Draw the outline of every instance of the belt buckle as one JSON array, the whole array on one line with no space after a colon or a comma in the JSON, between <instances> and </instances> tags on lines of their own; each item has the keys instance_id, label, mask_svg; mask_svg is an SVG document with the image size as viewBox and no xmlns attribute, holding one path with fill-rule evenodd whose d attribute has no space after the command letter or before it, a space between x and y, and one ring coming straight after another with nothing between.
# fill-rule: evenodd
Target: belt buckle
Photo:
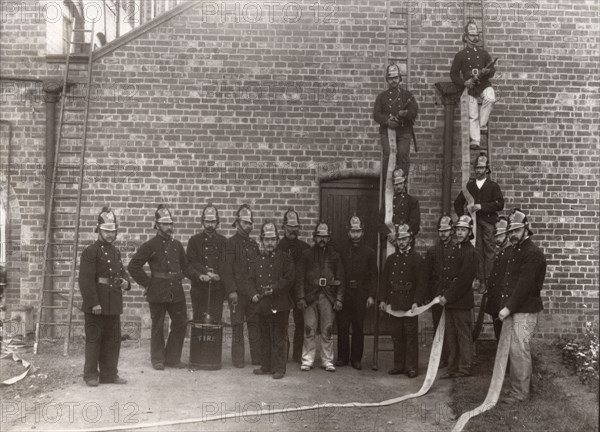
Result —
<instances>
[{"instance_id":1,"label":"belt buckle","mask_svg":"<svg viewBox=\"0 0 600 432\"><path fill-rule=\"evenodd\" d=\"M472 76L474 77L478 77L479 73L479 69L475 68L473 68L471 72Z\"/></svg>"},{"instance_id":2,"label":"belt buckle","mask_svg":"<svg viewBox=\"0 0 600 432\"><path fill-rule=\"evenodd\" d=\"M357 288L358 284L356 280L350 280L349 283L349 287L354 289Z\"/></svg>"},{"instance_id":3,"label":"belt buckle","mask_svg":"<svg viewBox=\"0 0 600 432\"><path fill-rule=\"evenodd\" d=\"M327 283L325 282L327 282L326 278L319 278L319 283L318 281L319 286L323 287L327 285Z\"/></svg>"}]
</instances>

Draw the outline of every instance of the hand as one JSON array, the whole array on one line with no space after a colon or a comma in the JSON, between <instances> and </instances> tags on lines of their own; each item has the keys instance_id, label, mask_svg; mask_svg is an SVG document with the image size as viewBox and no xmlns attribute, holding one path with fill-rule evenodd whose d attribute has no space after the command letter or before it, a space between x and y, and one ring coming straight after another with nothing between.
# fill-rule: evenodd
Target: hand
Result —
<instances>
[{"instance_id":1,"label":"hand","mask_svg":"<svg viewBox=\"0 0 600 432\"><path fill-rule=\"evenodd\" d=\"M209 282L211 279L209 275L200 275L200 277L199 278L201 282Z\"/></svg>"},{"instance_id":2,"label":"hand","mask_svg":"<svg viewBox=\"0 0 600 432\"><path fill-rule=\"evenodd\" d=\"M408 114L408 110L400 110L397 115L399 117L404 117Z\"/></svg>"},{"instance_id":3,"label":"hand","mask_svg":"<svg viewBox=\"0 0 600 432\"><path fill-rule=\"evenodd\" d=\"M122 278L121 277L121 282L120 287L122 290L126 290L128 289L130 285L128 281L126 279Z\"/></svg>"},{"instance_id":4,"label":"hand","mask_svg":"<svg viewBox=\"0 0 600 432\"><path fill-rule=\"evenodd\" d=\"M300 299L297 303L297 307L302 311L303 311L307 308L307 304L305 300L306 299Z\"/></svg>"},{"instance_id":5,"label":"hand","mask_svg":"<svg viewBox=\"0 0 600 432\"><path fill-rule=\"evenodd\" d=\"M396 237L395 234L391 233L387 235L387 241L391 244L395 246Z\"/></svg>"},{"instance_id":6,"label":"hand","mask_svg":"<svg viewBox=\"0 0 600 432\"><path fill-rule=\"evenodd\" d=\"M210 279L216 281L220 281L220 276L217 274L212 272L208 272L208 275Z\"/></svg>"},{"instance_id":7,"label":"hand","mask_svg":"<svg viewBox=\"0 0 600 432\"><path fill-rule=\"evenodd\" d=\"M260 301L260 296L257 294L255 294L252 298L252 302L254 303L258 303L259 299Z\"/></svg>"},{"instance_id":8,"label":"hand","mask_svg":"<svg viewBox=\"0 0 600 432\"><path fill-rule=\"evenodd\" d=\"M445 306L446 303L447 305L447 299L443 296L441 296L439 297L440 301L439 303L441 306Z\"/></svg>"},{"instance_id":9,"label":"hand","mask_svg":"<svg viewBox=\"0 0 600 432\"><path fill-rule=\"evenodd\" d=\"M480 71L480 75L488 75L491 71L492 70L488 68L484 68Z\"/></svg>"},{"instance_id":10,"label":"hand","mask_svg":"<svg viewBox=\"0 0 600 432\"><path fill-rule=\"evenodd\" d=\"M369 308L375 305L375 301L372 297L368 297L366 305L368 309Z\"/></svg>"},{"instance_id":11,"label":"hand","mask_svg":"<svg viewBox=\"0 0 600 432\"><path fill-rule=\"evenodd\" d=\"M499 312L498 317L501 321L502 321L507 318L510 314L510 310L506 307L505 307Z\"/></svg>"},{"instance_id":12,"label":"hand","mask_svg":"<svg viewBox=\"0 0 600 432\"><path fill-rule=\"evenodd\" d=\"M396 120L392 119L390 119L389 121L388 119L387 125L389 128L394 129L398 128L401 125Z\"/></svg>"},{"instance_id":13,"label":"hand","mask_svg":"<svg viewBox=\"0 0 600 432\"><path fill-rule=\"evenodd\" d=\"M471 78L464 82L465 87L468 87L466 88L471 89L475 87L475 82L473 78Z\"/></svg>"},{"instance_id":14,"label":"hand","mask_svg":"<svg viewBox=\"0 0 600 432\"><path fill-rule=\"evenodd\" d=\"M101 305L94 305L92 309L92 314L96 315L100 315L102 311L102 309Z\"/></svg>"},{"instance_id":15,"label":"hand","mask_svg":"<svg viewBox=\"0 0 600 432\"><path fill-rule=\"evenodd\" d=\"M386 309L386 303L382 301L379 304L379 308L381 311L385 311Z\"/></svg>"},{"instance_id":16,"label":"hand","mask_svg":"<svg viewBox=\"0 0 600 432\"><path fill-rule=\"evenodd\" d=\"M265 288L264 293L265 296L269 296L273 294L273 285L270 285Z\"/></svg>"},{"instance_id":17,"label":"hand","mask_svg":"<svg viewBox=\"0 0 600 432\"><path fill-rule=\"evenodd\" d=\"M467 208L469 212L471 214L476 212L482 209L480 204L474 204L472 205L468 205Z\"/></svg>"},{"instance_id":18,"label":"hand","mask_svg":"<svg viewBox=\"0 0 600 432\"><path fill-rule=\"evenodd\" d=\"M416 303L413 303L411 309L411 313L414 313L416 308L418 307Z\"/></svg>"},{"instance_id":19,"label":"hand","mask_svg":"<svg viewBox=\"0 0 600 432\"><path fill-rule=\"evenodd\" d=\"M333 307L334 311L341 311L343 306L342 302L341 302L338 300L337 299L334 303Z\"/></svg>"},{"instance_id":20,"label":"hand","mask_svg":"<svg viewBox=\"0 0 600 432\"><path fill-rule=\"evenodd\" d=\"M230 302L231 302L232 306L233 306L237 305L238 301L238 296L237 292L231 292L228 297Z\"/></svg>"}]
</instances>

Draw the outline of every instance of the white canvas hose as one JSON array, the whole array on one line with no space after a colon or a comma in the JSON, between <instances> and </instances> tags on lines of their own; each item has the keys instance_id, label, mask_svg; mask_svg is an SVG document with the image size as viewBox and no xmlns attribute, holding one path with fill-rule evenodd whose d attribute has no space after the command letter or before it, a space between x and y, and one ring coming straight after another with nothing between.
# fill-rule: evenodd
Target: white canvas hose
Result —
<instances>
[{"instance_id":1,"label":"white canvas hose","mask_svg":"<svg viewBox=\"0 0 600 432\"><path fill-rule=\"evenodd\" d=\"M441 356L445 326L445 312L443 312L435 335L429 359L427 372L423 383L421 387L417 392L399 397L378 402L325 403L308 406L280 409L269 411L269 415L280 414L285 414L315 410L327 408L376 408L390 406L411 399L419 397L427 393L431 387L436 377ZM239 413L233 412L228 414L176 420L124 425L90 429L73 430L73 432L101 432L131 430L162 427L195 423L202 423L239 417ZM426 305L415 309L414 313L409 311L405 312L390 311L393 316L416 316L426 311L434 305L439 303L439 298L437 297ZM258 411L248 411L245 415L252 417L261 415L262 413Z\"/></svg>"}]
</instances>

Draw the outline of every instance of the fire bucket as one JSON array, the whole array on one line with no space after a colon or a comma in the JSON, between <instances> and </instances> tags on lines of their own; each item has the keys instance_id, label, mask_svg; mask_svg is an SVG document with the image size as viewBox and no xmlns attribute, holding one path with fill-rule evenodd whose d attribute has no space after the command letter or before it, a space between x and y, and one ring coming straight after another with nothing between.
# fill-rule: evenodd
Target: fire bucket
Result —
<instances>
[{"instance_id":1,"label":"fire bucket","mask_svg":"<svg viewBox=\"0 0 600 432\"><path fill-rule=\"evenodd\" d=\"M222 361L222 347L223 329L221 324L208 324L197 322L191 322L191 329L190 353L189 366L190 369L203 370L216 370L221 369Z\"/></svg>"}]
</instances>

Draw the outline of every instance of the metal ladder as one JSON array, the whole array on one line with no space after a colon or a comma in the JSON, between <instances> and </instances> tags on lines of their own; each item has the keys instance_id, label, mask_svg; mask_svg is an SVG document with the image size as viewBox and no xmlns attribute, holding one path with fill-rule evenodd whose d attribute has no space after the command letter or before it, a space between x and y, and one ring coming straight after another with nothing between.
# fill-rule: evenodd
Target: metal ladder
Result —
<instances>
[{"instance_id":1,"label":"metal ladder","mask_svg":"<svg viewBox=\"0 0 600 432\"><path fill-rule=\"evenodd\" d=\"M401 86L408 90L411 78L411 42L412 26L410 12L410 0L398 1L386 0L386 65L399 64L403 79ZM379 310L378 303L379 299L377 298L375 308L374 341L373 347L372 370L378 370L378 353L381 351L392 351L379 349L379 338L380 316L382 312ZM387 257L386 242L382 240L382 236L378 233L377 260L380 275ZM380 201L379 205L380 209L384 208L386 198L385 194L384 173L380 174ZM390 159L389 163L395 164L395 148L390 154ZM381 167L385 166L382 162Z\"/></svg>"},{"instance_id":2,"label":"metal ladder","mask_svg":"<svg viewBox=\"0 0 600 432\"><path fill-rule=\"evenodd\" d=\"M79 236L79 226L84 175L87 131L92 73L92 57L94 46L94 21L90 29L76 29L74 20L69 40L64 40L67 44L67 51L56 146L52 171L51 186L45 225L45 241L43 247L42 287L36 316L34 354L40 351L40 342L43 338L42 331L58 326L65 326L63 354L68 355L72 323ZM73 84L86 86L83 94L71 93L68 87ZM54 310L66 309L66 320L61 322L54 316ZM76 65L83 60L87 60L87 69L77 69ZM88 54L80 54L76 48L80 45L84 51L88 43ZM78 79L69 81L69 75L79 74ZM54 305L55 296L59 297L60 305ZM82 41L77 41L76 35L83 33ZM64 288L56 290L55 283ZM59 256L54 255L55 250L59 252Z\"/></svg>"},{"instance_id":3,"label":"metal ladder","mask_svg":"<svg viewBox=\"0 0 600 432\"><path fill-rule=\"evenodd\" d=\"M466 115L463 114L464 104L461 99L461 125L462 175L463 194L467 197L465 193L467 181L471 178L470 172L473 160L478 156L480 152L485 152L489 160L491 160L490 124L488 120L488 132L481 134L480 150L470 150L470 144L468 110ZM474 1L472 0L463 0L463 28L469 20L474 20L480 28L480 40L479 47L486 49L485 39L486 34L485 15L485 0ZM475 300L475 306L473 309L473 320L474 324L473 335L473 341L477 341L485 325L493 329L493 322L488 314L485 314L484 310L487 299L487 294L480 294L477 290L474 294ZM486 331L484 334L486 337L481 340L490 340L494 338L492 329L491 339ZM476 220L473 214L473 223L475 228Z\"/></svg>"}]
</instances>

